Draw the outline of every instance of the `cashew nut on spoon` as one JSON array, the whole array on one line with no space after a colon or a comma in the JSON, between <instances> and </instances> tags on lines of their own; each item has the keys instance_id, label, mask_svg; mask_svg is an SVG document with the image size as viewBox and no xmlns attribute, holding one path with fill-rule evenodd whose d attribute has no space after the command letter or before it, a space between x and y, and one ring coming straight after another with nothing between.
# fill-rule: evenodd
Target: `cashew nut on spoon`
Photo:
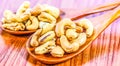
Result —
<instances>
[{"instance_id":1,"label":"cashew nut on spoon","mask_svg":"<svg viewBox=\"0 0 120 66\"><path fill-rule=\"evenodd\" d=\"M65 35L62 35L60 38L61 46L67 53L76 52L79 48L79 47L85 43L86 41L86 34L84 33L80 33L78 37L79 38L77 38L71 43L70 43Z\"/></svg>"},{"instance_id":2,"label":"cashew nut on spoon","mask_svg":"<svg viewBox=\"0 0 120 66\"><path fill-rule=\"evenodd\" d=\"M77 25L86 29L87 38L88 37L90 37L93 33L93 31L94 29L92 24L91 21L85 18L82 19L75 23L77 24Z\"/></svg>"},{"instance_id":3,"label":"cashew nut on spoon","mask_svg":"<svg viewBox=\"0 0 120 66\"><path fill-rule=\"evenodd\" d=\"M69 19L65 18L67 19L64 19L57 23L56 26L55 31L58 37L62 36L63 34L64 36L65 31L64 27L65 29L65 26L69 26L69 28L76 28L76 24Z\"/></svg>"},{"instance_id":4,"label":"cashew nut on spoon","mask_svg":"<svg viewBox=\"0 0 120 66\"><path fill-rule=\"evenodd\" d=\"M26 24L26 29L29 30L34 30L38 29L38 25L39 23L37 17L33 16L32 17L31 15L30 20L28 20L28 22Z\"/></svg>"}]
</instances>

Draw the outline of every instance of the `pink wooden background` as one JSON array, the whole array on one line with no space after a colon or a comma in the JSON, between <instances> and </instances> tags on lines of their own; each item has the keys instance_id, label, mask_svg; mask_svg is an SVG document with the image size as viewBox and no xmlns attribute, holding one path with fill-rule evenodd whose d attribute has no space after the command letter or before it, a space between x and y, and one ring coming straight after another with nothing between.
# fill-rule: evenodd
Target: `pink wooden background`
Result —
<instances>
[{"instance_id":1,"label":"pink wooden background","mask_svg":"<svg viewBox=\"0 0 120 66\"><path fill-rule=\"evenodd\" d=\"M120 33L120 18L113 23L103 32L102 33L91 45L90 47L89 47L77 56L76 57L71 59L66 62L58 64L56 65L61 66L67 66L68 64L72 66L120 66ZM16 45L11 43L12 44L6 44L4 41L4 40L0 34L0 66L33 66L33 62L35 65L35 63L37 64L36 60L30 61L29 60L29 55L26 51L25 46L26 45L18 43L19 47L15 48ZM116 1L114 0L28 0L31 2L31 6L32 8L35 4L39 3L43 4L47 4L55 6L59 8L68 8L66 9L72 8L81 10L85 8L91 7L91 8L96 5L99 5L104 3ZM16 10L24 0L0 0L0 19L1 19L3 15L3 11L6 9L9 9L15 12ZM25 40L24 37L19 36L22 38L19 41ZM38 66L43 66L46 64L40 64ZM81 61L76 61L77 59L81 59ZM95 16L100 14L95 14L97 15L92 15ZM90 17L92 17L91 15Z\"/></svg>"}]
</instances>

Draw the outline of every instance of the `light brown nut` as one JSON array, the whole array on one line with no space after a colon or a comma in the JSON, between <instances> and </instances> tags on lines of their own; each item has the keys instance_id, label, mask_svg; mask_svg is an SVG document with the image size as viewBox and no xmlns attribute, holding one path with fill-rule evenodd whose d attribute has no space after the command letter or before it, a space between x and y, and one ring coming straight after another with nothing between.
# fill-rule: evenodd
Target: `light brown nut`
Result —
<instances>
[{"instance_id":1,"label":"light brown nut","mask_svg":"<svg viewBox=\"0 0 120 66\"><path fill-rule=\"evenodd\" d=\"M63 35L64 35L65 31L65 29L64 31L65 26L69 26L69 28L76 28L76 24L69 19L65 18L67 19L64 19L57 23L56 26L55 31L57 36L59 37Z\"/></svg>"},{"instance_id":2,"label":"light brown nut","mask_svg":"<svg viewBox=\"0 0 120 66\"><path fill-rule=\"evenodd\" d=\"M43 7L39 4L38 4L34 6L31 11L31 15L34 16L38 16L41 12L41 7Z\"/></svg>"},{"instance_id":3,"label":"light brown nut","mask_svg":"<svg viewBox=\"0 0 120 66\"><path fill-rule=\"evenodd\" d=\"M63 57L64 53L65 53L63 49L59 46L55 46L57 47L53 48L51 52L50 52L53 57Z\"/></svg>"},{"instance_id":4,"label":"light brown nut","mask_svg":"<svg viewBox=\"0 0 120 66\"><path fill-rule=\"evenodd\" d=\"M40 37L42 30L43 29L38 29L33 35L30 42L30 45L34 47L34 46L38 46L39 45L38 38Z\"/></svg>"},{"instance_id":5,"label":"light brown nut","mask_svg":"<svg viewBox=\"0 0 120 66\"><path fill-rule=\"evenodd\" d=\"M78 38L73 41L72 42L72 43L69 42L66 36L62 35L60 38L61 46L65 51L65 52L69 53L76 52L79 48L79 47L85 43L86 41L86 34L84 33L80 33L78 37Z\"/></svg>"},{"instance_id":6,"label":"light brown nut","mask_svg":"<svg viewBox=\"0 0 120 66\"><path fill-rule=\"evenodd\" d=\"M56 45L55 46L55 42L56 41L53 40L49 41L41 45L36 48L35 49L35 54L44 54L50 52Z\"/></svg>"},{"instance_id":7,"label":"light brown nut","mask_svg":"<svg viewBox=\"0 0 120 66\"><path fill-rule=\"evenodd\" d=\"M42 29L42 31L41 35L42 35L49 31L53 30L55 25L53 24L48 23L46 22L42 22L42 20L39 24L40 29Z\"/></svg>"},{"instance_id":8,"label":"light brown nut","mask_svg":"<svg viewBox=\"0 0 120 66\"><path fill-rule=\"evenodd\" d=\"M76 24L86 29L87 38L88 37L89 37L93 34L93 30L94 30L93 26L90 20L83 18L85 19L81 19L78 23L77 21Z\"/></svg>"},{"instance_id":9,"label":"light brown nut","mask_svg":"<svg viewBox=\"0 0 120 66\"><path fill-rule=\"evenodd\" d=\"M30 6L30 2L28 1L24 1L20 6L17 11L16 14L16 15L20 15L24 13Z\"/></svg>"},{"instance_id":10,"label":"light brown nut","mask_svg":"<svg viewBox=\"0 0 120 66\"><path fill-rule=\"evenodd\" d=\"M45 12L41 12L41 13L38 17L39 20L41 21L48 22L52 24L55 24L56 23L56 19L52 16L49 14Z\"/></svg>"},{"instance_id":11,"label":"light brown nut","mask_svg":"<svg viewBox=\"0 0 120 66\"><path fill-rule=\"evenodd\" d=\"M67 29L66 32L66 36L69 40L73 40L77 38L78 36L78 32L77 34L76 29Z\"/></svg>"},{"instance_id":12,"label":"light brown nut","mask_svg":"<svg viewBox=\"0 0 120 66\"><path fill-rule=\"evenodd\" d=\"M50 14L51 15L56 18L58 18L60 14L60 10L58 8L45 4L42 6L42 11L43 11Z\"/></svg>"},{"instance_id":13,"label":"light brown nut","mask_svg":"<svg viewBox=\"0 0 120 66\"><path fill-rule=\"evenodd\" d=\"M17 31L21 30L25 30L25 27L23 23L5 23L7 24L3 24L2 27L10 30Z\"/></svg>"},{"instance_id":14,"label":"light brown nut","mask_svg":"<svg viewBox=\"0 0 120 66\"><path fill-rule=\"evenodd\" d=\"M32 16L30 17L30 20L28 20L28 22L25 24L27 30L35 30L38 29L38 24L39 24L38 19L35 16ZM31 20L31 21L30 21Z\"/></svg>"},{"instance_id":15,"label":"light brown nut","mask_svg":"<svg viewBox=\"0 0 120 66\"><path fill-rule=\"evenodd\" d=\"M31 15L30 11L32 10L29 8L24 12L24 13L20 15L20 17L22 21L23 22L29 19Z\"/></svg>"},{"instance_id":16,"label":"light brown nut","mask_svg":"<svg viewBox=\"0 0 120 66\"><path fill-rule=\"evenodd\" d=\"M54 39L55 35L55 32L54 31L50 31L46 33L41 36L38 40L40 44L42 44L50 40Z\"/></svg>"},{"instance_id":17,"label":"light brown nut","mask_svg":"<svg viewBox=\"0 0 120 66\"><path fill-rule=\"evenodd\" d=\"M76 26L76 32L79 33L83 32L83 28L79 26Z\"/></svg>"}]
</instances>

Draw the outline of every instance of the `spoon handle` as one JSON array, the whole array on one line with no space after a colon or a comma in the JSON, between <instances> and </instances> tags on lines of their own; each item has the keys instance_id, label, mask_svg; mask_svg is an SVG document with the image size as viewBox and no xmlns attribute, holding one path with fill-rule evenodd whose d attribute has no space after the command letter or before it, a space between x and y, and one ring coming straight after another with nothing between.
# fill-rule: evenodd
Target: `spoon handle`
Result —
<instances>
[{"instance_id":1,"label":"spoon handle","mask_svg":"<svg viewBox=\"0 0 120 66\"><path fill-rule=\"evenodd\" d=\"M76 9L73 10L77 11L76 10L78 11L76 12L74 12L69 9L63 9L61 10L61 14L60 14L62 18L68 17L66 18L71 18L71 20L76 20L85 16L92 14L101 12L106 11L112 10L113 9L119 6L120 5L120 1L115 1L111 3L107 3L97 6L90 8L92 7L90 7L86 9L80 10ZM63 11L62 12L62 10L63 10ZM68 11L69 11L69 12L68 13Z\"/></svg>"},{"instance_id":2,"label":"spoon handle","mask_svg":"<svg viewBox=\"0 0 120 66\"><path fill-rule=\"evenodd\" d=\"M106 13L105 14L100 16L96 18L91 18L90 20L94 23L92 24L97 27L95 27L96 32L94 38L92 39L94 39L104 30L113 22L117 19L120 18L120 6L111 11Z\"/></svg>"},{"instance_id":3,"label":"spoon handle","mask_svg":"<svg viewBox=\"0 0 120 66\"><path fill-rule=\"evenodd\" d=\"M105 11L111 10L119 6L120 5L120 1L116 1L114 2L105 4L92 8L88 8L88 9L81 12L78 16L71 18L71 20L76 20L82 17L92 14Z\"/></svg>"}]
</instances>

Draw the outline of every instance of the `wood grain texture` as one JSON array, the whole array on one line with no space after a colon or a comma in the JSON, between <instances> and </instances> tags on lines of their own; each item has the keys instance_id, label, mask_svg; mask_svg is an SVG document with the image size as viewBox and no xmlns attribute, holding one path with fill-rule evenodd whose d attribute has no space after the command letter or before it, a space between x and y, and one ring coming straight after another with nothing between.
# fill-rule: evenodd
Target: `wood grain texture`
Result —
<instances>
[{"instance_id":1,"label":"wood grain texture","mask_svg":"<svg viewBox=\"0 0 120 66\"><path fill-rule=\"evenodd\" d=\"M120 25L120 18L113 23L103 32L101 34L92 44L81 53L80 54L76 56L71 59L61 63L53 65L47 65L40 62L36 60L28 54L25 48L25 44L30 35L26 35L22 36L12 35L5 32L0 29L0 66L119 66L120 64L120 30L119 31ZM69 0L69 3L68 0L28 0L31 2L31 6L32 8L35 4L39 3L43 4L47 4L55 6L59 8L76 9L82 10L86 8L91 7L105 3L110 2L116 1L114 0ZM3 12L5 9L9 9L15 12L20 5L24 0L0 0L0 20L3 16ZM94 17L99 15L103 13L100 13L93 15L87 17ZM72 11L71 14L73 13Z\"/></svg>"}]
</instances>

